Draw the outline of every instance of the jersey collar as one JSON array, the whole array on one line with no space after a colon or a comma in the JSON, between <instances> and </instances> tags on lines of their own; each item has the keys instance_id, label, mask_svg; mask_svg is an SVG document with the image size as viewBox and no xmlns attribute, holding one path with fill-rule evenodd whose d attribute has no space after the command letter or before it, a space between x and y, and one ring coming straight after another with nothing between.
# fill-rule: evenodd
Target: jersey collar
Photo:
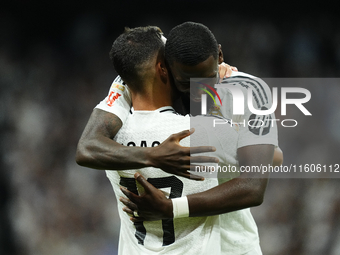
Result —
<instances>
[{"instance_id":1,"label":"jersey collar","mask_svg":"<svg viewBox=\"0 0 340 255\"><path fill-rule=\"evenodd\" d=\"M165 113L163 112L172 113L176 113L173 107L169 106L166 106L162 107L152 111L146 111L141 110L139 111L140 110L137 111L133 109L135 108L131 107L130 112L132 114L135 112L154 112Z\"/></svg>"}]
</instances>

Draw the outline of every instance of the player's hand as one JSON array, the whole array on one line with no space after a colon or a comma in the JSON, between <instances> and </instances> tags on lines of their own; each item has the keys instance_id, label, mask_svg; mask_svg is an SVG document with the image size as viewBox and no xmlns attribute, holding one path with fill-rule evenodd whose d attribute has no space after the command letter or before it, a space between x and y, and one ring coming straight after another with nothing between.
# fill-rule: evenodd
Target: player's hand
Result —
<instances>
[{"instance_id":1,"label":"player's hand","mask_svg":"<svg viewBox=\"0 0 340 255\"><path fill-rule=\"evenodd\" d=\"M164 142L162 142L159 146L152 148L152 152L149 155L150 165L154 167L160 168L164 171L168 173L196 180L204 180L204 178L193 174L187 171L190 170L195 171L195 165L191 163L218 163L219 161L216 157L200 156L191 156L191 154L194 154L206 152L212 152L216 150L216 148L212 146L186 147L181 146L179 143L182 139L190 135L194 132L194 128L190 130L186 130L175 134L170 135Z\"/></svg>"},{"instance_id":2,"label":"player's hand","mask_svg":"<svg viewBox=\"0 0 340 255\"><path fill-rule=\"evenodd\" d=\"M139 173L135 173L134 177L141 185L144 189L145 193L139 196L131 192L125 188L121 186L121 191L129 198L121 197L120 200L125 206L122 210L131 216L130 220L134 222L147 221L152 221L171 218L173 217L173 212L172 203L171 199L167 199L163 192L152 185Z\"/></svg>"},{"instance_id":3,"label":"player's hand","mask_svg":"<svg viewBox=\"0 0 340 255\"><path fill-rule=\"evenodd\" d=\"M224 77L225 78L226 78L231 76L233 70L234 71L238 71L237 67L231 66L223 62L219 65L219 71L220 83Z\"/></svg>"}]
</instances>

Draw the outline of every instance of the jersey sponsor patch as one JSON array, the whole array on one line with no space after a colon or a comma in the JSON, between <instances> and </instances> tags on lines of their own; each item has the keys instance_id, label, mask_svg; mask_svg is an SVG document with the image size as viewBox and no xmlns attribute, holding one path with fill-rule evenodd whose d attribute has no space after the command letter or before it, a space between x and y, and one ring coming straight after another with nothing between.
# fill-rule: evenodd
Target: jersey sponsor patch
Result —
<instances>
[{"instance_id":1,"label":"jersey sponsor patch","mask_svg":"<svg viewBox=\"0 0 340 255\"><path fill-rule=\"evenodd\" d=\"M106 101L107 105L111 107L117 98L118 99L121 95L121 94L117 92L111 91Z\"/></svg>"},{"instance_id":2,"label":"jersey sponsor patch","mask_svg":"<svg viewBox=\"0 0 340 255\"><path fill-rule=\"evenodd\" d=\"M113 83L110 90L117 89L122 91L122 93L125 89L125 86L122 85L118 83Z\"/></svg>"}]
</instances>

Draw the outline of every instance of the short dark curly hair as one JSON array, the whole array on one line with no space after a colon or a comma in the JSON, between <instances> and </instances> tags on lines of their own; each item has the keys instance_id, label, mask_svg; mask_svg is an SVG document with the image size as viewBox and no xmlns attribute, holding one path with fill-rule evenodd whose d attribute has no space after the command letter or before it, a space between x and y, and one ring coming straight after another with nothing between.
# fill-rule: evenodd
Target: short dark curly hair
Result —
<instances>
[{"instance_id":1,"label":"short dark curly hair","mask_svg":"<svg viewBox=\"0 0 340 255\"><path fill-rule=\"evenodd\" d=\"M167 63L171 66L174 61L178 62L182 64L193 66L205 61L208 57L213 56L216 60L218 56L218 44L215 37L208 27L204 25L199 23L190 22L186 22L173 28L168 35L167 40L165 47L165 56Z\"/></svg>"},{"instance_id":2,"label":"short dark curly hair","mask_svg":"<svg viewBox=\"0 0 340 255\"><path fill-rule=\"evenodd\" d=\"M109 55L116 71L127 84L132 87L138 88L136 85L140 79L139 74L143 67L143 64L146 63L162 50L164 51L164 43L162 40L162 33L161 29L155 26L146 26L148 27L125 28L125 30L114 42L110 51Z\"/></svg>"}]
</instances>

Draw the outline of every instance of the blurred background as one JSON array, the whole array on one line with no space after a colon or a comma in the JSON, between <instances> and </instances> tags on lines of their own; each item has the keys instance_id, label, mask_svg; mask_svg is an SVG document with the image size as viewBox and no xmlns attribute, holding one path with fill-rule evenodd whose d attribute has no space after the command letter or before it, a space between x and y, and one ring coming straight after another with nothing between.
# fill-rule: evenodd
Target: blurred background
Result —
<instances>
[{"instance_id":1,"label":"blurred background","mask_svg":"<svg viewBox=\"0 0 340 255\"><path fill-rule=\"evenodd\" d=\"M0 10L0 124L1 151L0 166L0 255L78 254L101 255L116 254L119 234L119 221L114 194L104 172L77 166L74 160L77 142L95 105L106 96L111 83L116 76L108 56L111 44L126 26L132 27L150 25L158 25L167 36L171 28L185 21L201 22L209 27L222 45L225 61L243 71L257 76L282 78L295 77L340 77L340 20L335 1L309 4L274 1L266 3L254 2L250 5L241 2L205 1L106 1L85 2L73 1L26 1L14 0L3 4ZM271 179L263 205L252 210L258 225L263 253L268 255L299 254L340 254L340 190L339 179ZM313 117L304 117L299 110L287 110L300 121L297 129L279 128L279 142L284 154L284 165L306 163L334 164L339 163L340 141L340 84L336 81L318 86L303 86L311 91L312 97L307 109L313 113Z\"/></svg>"}]
</instances>

